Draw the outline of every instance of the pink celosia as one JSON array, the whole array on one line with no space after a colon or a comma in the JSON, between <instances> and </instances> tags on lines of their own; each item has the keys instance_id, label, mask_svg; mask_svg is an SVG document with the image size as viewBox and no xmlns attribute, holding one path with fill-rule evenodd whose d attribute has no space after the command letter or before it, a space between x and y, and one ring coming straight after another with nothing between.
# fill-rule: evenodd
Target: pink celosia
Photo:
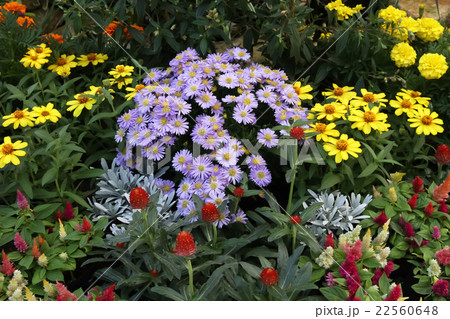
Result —
<instances>
[{"instance_id":1,"label":"pink celosia","mask_svg":"<svg viewBox=\"0 0 450 319\"><path fill-rule=\"evenodd\" d=\"M56 281L56 285L58 292L58 296L57 301L75 301L78 299L76 295L70 292L65 286L65 285Z\"/></svg>"},{"instance_id":2,"label":"pink celosia","mask_svg":"<svg viewBox=\"0 0 450 319\"><path fill-rule=\"evenodd\" d=\"M115 284L113 284L113 285L106 289L104 291L102 296L97 296L97 301L115 301L115 297L114 290Z\"/></svg>"},{"instance_id":3,"label":"pink celosia","mask_svg":"<svg viewBox=\"0 0 450 319\"><path fill-rule=\"evenodd\" d=\"M382 227L387 221L388 220L386 215L385 214L384 210L382 213L375 218L373 219L375 223L379 224Z\"/></svg>"},{"instance_id":4,"label":"pink celosia","mask_svg":"<svg viewBox=\"0 0 450 319\"><path fill-rule=\"evenodd\" d=\"M350 253L351 253L355 256L355 260L357 260L361 258L362 257L362 253L361 250L362 244L361 240L357 240L359 241L356 241L353 247L351 248Z\"/></svg>"},{"instance_id":5,"label":"pink celosia","mask_svg":"<svg viewBox=\"0 0 450 319\"><path fill-rule=\"evenodd\" d=\"M448 198L450 190L450 172L447 177L443 182L441 185L437 186L436 187L433 192L433 198L436 202L440 202Z\"/></svg>"},{"instance_id":6,"label":"pink celosia","mask_svg":"<svg viewBox=\"0 0 450 319\"><path fill-rule=\"evenodd\" d=\"M331 233L326 237L325 248L330 247L334 248L334 246L333 233Z\"/></svg>"},{"instance_id":7,"label":"pink celosia","mask_svg":"<svg viewBox=\"0 0 450 319\"><path fill-rule=\"evenodd\" d=\"M391 261L389 261L384 268L384 274L385 272L388 278L393 271L394 269L394 263Z\"/></svg>"},{"instance_id":8,"label":"pink celosia","mask_svg":"<svg viewBox=\"0 0 450 319\"><path fill-rule=\"evenodd\" d=\"M433 229L433 233L432 235L433 239L438 240L441 238L441 234L440 230L438 226L434 226Z\"/></svg>"},{"instance_id":9,"label":"pink celosia","mask_svg":"<svg viewBox=\"0 0 450 319\"><path fill-rule=\"evenodd\" d=\"M2 273L3 273L8 276L12 276L15 270L12 263L7 256L4 251L3 249L2 251L2 265L0 269Z\"/></svg>"},{"instance_id":10,"label":"pink celosia","mask_svg":"<svg viewBox=\"0 0 450 319\"><path fill-rule=\"evenodd\" d=\"M14 240L14 244L17 250L22 253L25 253L26 251L29 247L26 243L24 239L22 238L18 232L16 232Z\"/></svg>"},{"instance_id":11,"label":"pink celosia","mask_svg":"<svg viewBox=\"0 0 450 319\"><path fill-rule=\"evenodd\" d=\"M431 289L433 290L435 294L439 296L446 297L449 295L449 283L448 281L443 279L439 279L432 287Z\"/></svg>"},{"instance_id":12,"label":"pink celosia","mask_svg":"<svg viewBox=\"0 0 450 319\"><path fill-rule=\"evenodd\" d=\"M449 212L447 205L445 201L444 199L443 202L442 200L438 209L438 211L448 214Z\"/></svg>"},{"instance_id":13,"label":"pink celosia","mask_svg":"<svg viewBox=\"0 0 450 319\"><path fill-rule=\"evenodd\" d=\"M422 190L423 180L419 177L417 176L413 181L412 183L413 189L415 193L424 192L423 188Z\"/></svg>"},{"instance_id":14,"label":"pink celosia","mask_svg":"<svg viewBox=\"0 0 450 319\"><path fill-rule=\"evenodd\" d=\"M334 281L334 277L332 273L330 272L326 275L325 279L326 277L326 282L328 286L336 286L336 282Z\"/></svg>"},{"instance_id":15,"label":"pink celosia","mask_svg":"<svg viewBox=\"0 0 450 319\"><path fill-rule=\"evenodd\" d=\"M75 217L73 213L73 208L71 204L67 201L66 203L66 207L63 216L65 220L69 220L74 218Z\"/></svg>"},{"instance_id":16,"label":"pink celosia","mask_svg":"<svg viewBox=\"0 0 450 319\"><path fill-rule=\"evenodd\" d=\"M360 284L360 277L358 273L358 269L355 263L355 257L354 255L350 253L351 254L347 254L346 261L342 263L340 268L339 269L340 274L341 276L346 278L346 282L349 290L349 296L352 297L356 294L356 292L361 285Z\"/></svg>"},{"instance_id":17,"label":"pink celosia","mask_svg":"<svg viewBox=\"0 0 450 319\"><path fill-rule=\"evenodd\" d=\"M425 207L424 211L426 216L429 217L431 216L434 211L434 208L432 203L431 202Z\"/></svg>"},{"instance_id":18,"label":"pink celosia","mask_svg":"<svg viewBox=\"0 0 450 319\"><path fill-rule=\"evenodd\" d=\"M443 249L438 251L435 253L435 257L437 258L439 264L446 265L450 265L450 247L447 247Z\"/></svg>"},{"instance_id":19,"label":"pink celosia","mask_svg":"<svg viewBox=\"0 0 450 319\"><path fill-rule=\"evenodd\" d=\"M408 203L411 209L413 210L415 207L417 203L418 195L418 193L415 193L408 201Z\"/></svg>"},{"instance_id":20,"label":"pink celosia","mask_svg":"<svg viewBox=\"0 0 450 319\"><path fill-rule=\"evenodd\" d=\"M406 237L411 237L415 236L415 233L413 228L410 222L407 222L404 227L405 231L405 232Z\"/></svg>"},{"instance_id":21,"label":"pink celosia","mask_svg":"<svg viewBox=\"0 0 450 319\"><path fill-rule=\"evenodd\" d=\"M88 220L84 217L82 225L76 225L76 227L75 227L77 231L86 232L86 231L90 231L91 229L91 225Z\"/></svg>"},{"instance_id":22,"label":"pink celosia","mask_svg":"<svg viewBox=\"0 0 450 319\"><path fill-rule=\"evenodd\" d=\"M398 285L396 285L392 290L387 298L383 299L386 301L396 301L401 297L402 293L401 287Z\"/></svg>"},{"instance_id":23,"label":"pink celosia","mask_svg":"<svg viewBox=\"0 0 450 319\"><path fill-rule=\"evenodd\" d=\"M21 193L19 189L17 189L17 204L19 208L19 209L24 210L30 207L27 200L23 194Z\"/></svg>"}]
</instances>

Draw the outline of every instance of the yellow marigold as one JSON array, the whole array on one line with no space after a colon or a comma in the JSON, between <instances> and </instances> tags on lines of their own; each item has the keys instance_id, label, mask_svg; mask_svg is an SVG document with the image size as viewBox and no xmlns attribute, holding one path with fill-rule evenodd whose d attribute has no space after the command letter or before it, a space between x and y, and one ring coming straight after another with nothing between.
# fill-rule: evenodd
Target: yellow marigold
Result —
<instances>
[{"instance_id":1,"label":"yellow marigold","mask_svg":"<svg viewBox=\"0 0 450 319\"><path fill-rule=\"evenodd\" d=\"M47 47L45 43L40 43L42 44L35 46L37 47L29 48L28 47L28 52L27 50L26 54L31 55L37 55L41 57L41 58L45 58L51 55L52 51L49 47Z\"/></svg>"},{"instance_id":2,"label":"yellow marigold","mask_svg":"<svg viewBox=\"0 0 450 319\"><path fill-rule=\"evenodd\" d=\"M356 107L367 106L371 103L377 104L380 106L385 106L387 105L383 102L388 102L388 100L383 98L386 96L384 93L376 93L370 92L365 89L361 89L361 93L362 97L356 96L350 103L351 105Z\"/></svg>"},{"instance_id":3,"label":"yellow marigold","mask_svg":"<svg viewBox=\"0 0 450 319\"><path fill-rule=\"evenodd\" d=\"M116 67L111 69L108 73L114 77L114 79L118 79L120 77L124 77L131 76L133 71L134 71L134 67L132 66L117 65Z\"/></svg>"},{"instance_id":4,"label":"yellow marigold","mask_svg":"<svg viewBox=\"0 0 450 319\"><path fill-rule=\"evenodd\" d=\"M317 122L319 123L312 124L310 129L304 132L307 133L316 133L314 132L320 133L315 136L317 141L323 140L324 142L328 142L330 138L330 136L338 137L340 135L339 131L335 130L336 124L332 123L328 124Z\"/></svg>"},{"instance_id":5,"label":"yellow marigold","mask_svg":"<svg viewBox=\"0 0 450 319\"><path fill-rule=\"evenodd\" d=\"M88 91L80 94L77 94L74 96L75 100L73 100L69 101L65 104L70 106L67 109L67 111L74 111L73 116L77 118L85 107L87 110L91 110L93 105L97 102L96 99L91 98L86 96L82 96L85 94L89 94L93 93Z\"/></svg>"},{"instance_id":6,"label":"yellow marigold","mask_svg":"<svg viewBox=\"0 0 450 319\"><path fill-rule=\"evenodd\" d=\"M392 35L397 39L401 41L404 41L408 40L409 32L410 32L414 33L418 31L419 24L414 18L410 17L402 17L399 25L393 29Z\"/></svg>"},{"instance_id":7,"label":"yellow marigold","mask_svg":"<svg viewBox=\"0 0 450 319\"><path fill-rule=\"evenodd\" d=\"M79 67L80 66L85 67L90 63L92 63L92 65L96 65L99 63L104 63L108 58L109 57L105 54L97 53L90 53L87 55L82 55L76 59L80 60L78 62Z\"/></svg>"},{"instance_id":8,"label":"yellow marigold","mask_svg":"<svg viewBox=\"0 0 450 319\"><path fill-rule=\"evenodd\" d=\"M43 64L47 63L48 61L49 60L44 57L46 56L35 54L28 54L30 55L26 55L19 61L24 64L25 67L34 67L37 69L41 69Z\"/></svg>"},{"instance_id":9,"label":"yellow marigold","mask_svg":"<svg viewBox=\"0 0 450 319\"><path fill-rule=\"evenodd\" d=\"M426 42L435 41L439 39L443 33L444 32L444 28L439 22L432 18L422 18L417 20L418 22L418 29L416 33L419 38Z\"/></svg>"},{"instance_id":10,"label":"yellow marigold","mask_svg":"<svg viewBox=\"0 0 450 319\"><path fill-rule=\"evenodd\" d=\"M423 55L419 60L419 64L418 69L423 77L427 79L438 79L442 77L446 72L448 68L448 64L447 64L445 56L435 53L428 53Z\"/></svg>"},{"instance_id":11,"label":"yellow marigold","mask_svg":"<svg viewBox=\"0 0 450 319\"><path fill-rule=\"evenodd\" d=\"M351 115L348 117L349 121L354 122L351 127L352 129L355 128L362 131L366 134L370 134L371 130L377 130L380 132L388 131L390 124L386 123L387 115L383 113L379 113L380 107L374 107L370 110L368 106L363 106L364 111L360 110L356 110L352 111Z\"/></svg>"},{"instance_id":12,"label":"yellow marigold","mask_svg":"<svg viewBox=\"0 0 450 319\"><path fill-rule=\"evenodd\" d=\"M396 108L395 113L395 115L399 116L403 114L403 113L407 114L408 118L414 115L414 110L421 105L420 104L416 104L416 101L411 99L405 98L399 97L401 96L396 96L396 100L390 100L389 105L394 108Z\"/></svg>"},{"instance_id":13,"label":"yellow marigold","mask_svg":"<svg viewBox=\"0 0 450 319\"><path fill-rule=\"evenodd\" d=\"M400 10L390 5L385 9L381 9L378 14L378 17L390 22L398 23L400 19L407 16L406 12L402 10Z\"/></svg>"},{"instance_id":14,"label":"yellow marigold","mask_svg":"<svg viewBox=\"0 0 450 319\"><path fill-rule=\"evenodd\" d=\"M325 119L329 121L333 121L337 119L345 117L345 115L347 111L347 107L344 105L340 103L332 102L334 103L330 103L323 105L317 102L315 105L310 111L316 113L315 116L318 120Z\"/></svg>"},{"instance_id":15,"label":"yellow marigold","mask_svg":"<svg viewBox=\"0 0 450 319\"><path fill-rule=\"evenodd\" d=\"M328 98L333 98L342 103L346 105L348 105L349 101L353 99L357 95L356 92L352 91L355 87L347 87L349 86L340 87L337 85L333 83L333 90L328 90L324 92L322 92L322 95L327 97Z\"/></svg>"},{"instance_id":16,"label":"yellow marigold","mask_svg":"<svg viewBox=\"0 0 450 319\"><path fill-rule=\"evenodd\" d=\"M397 67L408 67L414 64L417 56L416 52L412 46L405 42L402 42L397 44L392 48L391 53L391 60L394 61Z\"/></svg>"}]
</instances>

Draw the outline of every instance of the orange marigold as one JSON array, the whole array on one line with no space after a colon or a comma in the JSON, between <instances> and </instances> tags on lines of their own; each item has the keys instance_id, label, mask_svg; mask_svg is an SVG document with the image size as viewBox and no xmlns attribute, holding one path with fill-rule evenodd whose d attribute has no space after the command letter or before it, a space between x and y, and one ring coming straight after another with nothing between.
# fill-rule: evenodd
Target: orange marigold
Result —
<instances>
[{"instance_id":1,"label":"orange marigold","mask_svg":"<svg viewBox=\"0 0 450 319\"><path fill-rule=\"evenodd\" d=\"M120 23L119 21L114 21L112 22L108 25L103 33L103 34L107 34L111 36L113 35L117 27Z\"/></svg>"},{"instance_id":2,"label":"orange marigold","mask_svg":"<svg viewBox=\"0 0 450 319\"><path fill-rule=\"evenodd\" d=\"M25 13L26 9L26 5L16 3L18 2L16 1L12 2L10 2L5 4L3 7L4 10L13 12L14 13L16 12Z\"/></svg>"},{"instance_id":3,"label":"orange marigold","mask_svg":"<svg viewBox=\"0 0 450 319\"><path fill-rule=\"evenodd\" d=\"M123 31L124 35L127 39L131 39L132 37L130 33L128 32L128 28L124 28ZM129 27L131 27L141 32L142 33L144 33L144 31L143 27L141 27L137 25L132 25Z\"/></svg>"},{"instance_id":4,"label":"orange marigold","mask_svg":"<svg viewBox=\"0 0 450 319\"><path fill-rule=\"evenodd\" d=\"M64 42L63 39L62 35L53 33L51 33L43 35L41 39L44 40L48 41L49 44L51 44L51 42L57 42L61 44Z\"/></svg>"},{"instance_id":5,"label":"orange marigold","mask_svg":"<svg viewBox=\"0 0 450 319\"><path fill-rule=\"evenodd\" d=\"M19 25L23 27L25 23L26 24L25 26L28 27L29 27L33 25L35 26L36 25L33 19L27 16L23 16L25 17L18 17L16 21Z\"/></svg>"}]
</instances>

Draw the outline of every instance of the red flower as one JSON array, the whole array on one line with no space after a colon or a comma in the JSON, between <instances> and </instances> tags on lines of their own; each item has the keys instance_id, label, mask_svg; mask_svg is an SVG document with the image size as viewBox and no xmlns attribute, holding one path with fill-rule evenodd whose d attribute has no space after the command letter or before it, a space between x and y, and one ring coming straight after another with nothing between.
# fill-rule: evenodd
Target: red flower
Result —
<instances>
[{"instance_id":1,"label":"red flower","mask_svg":"<svg viewBox=\"0 0 450 319\"><path fill-rule=\"evenodd\" d=\"M77 301L77 296L69 291L63 284L56 281L56 285L58 292L57 302L58 301Z\"/></svg>"},{"instance_id":2,"label":"red flower","mask_svg":"<svg viewBox=\"0 0 450 319\"><path fill-rule=\"evenodd\" d=\"M450 265L450 247L449 249L448 247L438 251L435 253L435 257L437 258L439 264L446 265Z\"/></svg>"},{"instance_id":3,"label":"red flower","mask_svg":"<svg viewBox=\"0 0 450 319\"><path fill-rule=\"evenodd\" d=\"M105 32L103 32L103 34L107 34L111 36L114 34L117 27L120 23L119 21L113 21L105 28Z\"/></svg>"},{"instance_id":4,"label":"red flower","mask_svg":"<svg viewBox=\"0 0 450 319\"><path fill-rule=\"evenodd\" d=\"M193 237L190 233L183 231L178 234L176 241L175 253L178 255L183 256L189 256L195 253L196 252L196 248Z\"/></svg>"},{"instance_id":5,"label":"red flower","mask_svg":"<svg viewBox=\"0 0 450 319\"><path fill-rule=\"evenodd\" d=\"M22 253L25 253L26 251L29 247L26 243L24 239L22 238L18 232L16 232L14 240L14 244L17 250Z\"/></svg>"},{"instance_id":6,"label":"red flower","mask_svg":"<svg viewBox=\"0 0 450 319\"><path fill-rule=\"evenodd\" d=\"M407 222L404 227L405 231L405 233L406 237L411 237L415 236L415 232L410 222Z\"/></svg>"},{"instance_id":7,"label":"red flower","mask_svg":"<svg viewBox=\"0 0 450 319\"><path fill-rule=\"evenodd\" d=\"M449 212L447 205L445 201L442 201L438 209L438 211L448 214Z\"/></svg>"},{"instance_id":8,"label":"red flower","mask_svg":"<svg viewBox=\"0 0 450 319\"><path fill-rule=\"evenodd\" d=\"M401 287L398 285L394 287L388 297L383 300L387 301L396 301L401 297L402 293Z\"/></svg>"},{"instance_id":9,"label":"red flower","mask_svg":"<svg viewBox=\"0 0 450 319\"><path fill-rule=\"evenodd\" d=\"M440 230L438 226L434 226L433 229L433 233L432 235L433 239L438 240L441 238L441 234Z\"/></svg>"},{"instance_id":10,"label":"red flower","mask_svg":"<svg viewBox=\"0 0 450 319\"><path fill-rule=\"evenodd\" d=\"M19 208L19 209L23 210L29 208L29 205L27 200L23 194L21 193L19 189L17 189L17 204Z\"/></svg>"},{"instance_id":11,"label":"red flower","mask_svg":"<svg viewBox=\"0 0 450 319\"><path fill-rule=\"evenodd\" d=\"M130 191L130 202L132 209L142 209L146 207L149 201L149 195L143 188L137 187Z\"/></svg>"},{"instance_id":12,"label":"red flower","mask_svg":"<svg viewBox=\"0 0 450 319\"><path fill-rule=\"evenodd\" d=\"M437 202L439 203L447 198L448 198L450 190L450 171L447 177L443 182L443 183L436 187L433 192L433 199Z\"/></svg>"},{"instance_id":13,"label":"red flower","mask_svg":"<svg viewBox=\"0 0 450 319\"><path fill-rule=\"evenodd\" d=\"M435 294L439 296L446 297L449 295L449 283L448 281L443 279L439 279L432 287L431 289L433 290Z\"/></svg>"},{"instance_id":14,"label":"red flower","mask_svg":"<svg viewBox=\"0 0 450 319\"><path fill-rule=\"evenodd\" d=\"M291 216L290 219L291 223L295 225L300 224L302 220L300 216Z\"/></svg>"},{"instance_id":15,"label":"red flower","mask_svg":"<svg viewBox=\"0 0 450 319\"><path fill-rule=\"evenodd\" d=\"M202 218L205 222L209 222L212 223L218 220L220 216L220 214L215 204L213 203L206 203L202 208L201 212L202 214Z\"/></svg>"},{"instance_id":16,"label":"red flower","mask_svg":"<svg viewBox=\"0 0 450 319\"><path fill-rule=\"evenodd\" d=\"M300 127L293 127L290 131L290 136L298 140L304 138L304 130Z\"/></svg>"},{"instance_id":17,"label":"red flower","mask_svg":"<svg viewBox=\"0 0 450 319\"><path fill-rule=\"evenodd\" d=\"M400 214L398 222L401 227L405 227L406 223L402 216Z\"/></svg>"},{"instance_id":18,"label":"red flower","mask_svg":"<svg viewBox=\"0 0 450 319\"><path fill-rule=\"evenodd\" d=\"M442 144L443 145L439 145L437 149L436 148L435 158L438 163L442 164L446 164L450 162L450 149L448 145Z\"/></svg>"},{"instance_id":19,"label":"red flower","mask_svg":"<svg viewBox=\"0 0 450 319\"><path fill-rule=\"evenodd\" d=\"M374 222L378 224L382 227L387 221L388 220L386 215L385 214L384 210L382 213L375 218L374 217Z\"/></svg>"},{"instance_id":20,"label":"red flower","mask_svg":"<svg viewBox=\"0 0 450 319\"><path fill-rule=\"evenodd\" d=\"M275 285L278 281L279 278L278 275L277 271L275 269L268 267L268 268L263 269L260 275L260 279L262 283L266 286L270 286Z\"/></svg>"},{"instance_id":21,"label":"red flower","mask_svg":"<svg viewBox=\"0 0 450 319\"><path fill-rule=\"evenodd\" d=\"M426 216L429 217L431 216L434 211L434 208L432 203L431 202L426 206L424 211Z\"/></svg>"},{"instance_id":22,"label":"red flower","mask_svg":"<svg viewBox=\"0 0 450 319\"><path fill-rule=\"evenodd\" d=\"M233 192L233 195L237 197L242 197L244 194L244 189L241 187L236 187Z\"/></svg>"},{"instance_id":23,"label":"red flower","mask_svg":"<svg viewBox=\"0 0 450 319\"><path fill-rule=\"evenodd\" d=\"M79 231L84 232L91 231L91 225L89 221L84 217L82 225L76 225L76 230Z\"/></svg>"},{"instance_id":24,"label":"red flower","mask_svg":"<svg viewBox=\"0 0 450 319\"><path fill-rule=\"evenodd\" d=\"M56 218L57 222L58 220L62 220L63 217L62 213L58 210L56 214Z\"/></svg>"},{"instance_id":25,"label":"red flower","mask_svg":"<svg viewBox=\"0 0 450 319\"><path fill-rule=\"evenodd\" d=\"M418 176L412 181L413 189L415 193L424 192L424 191L425 190L421 189L423 185L423 180L419 177Z\"/></svg>"},{"instance_id":26,"label":"red flower","mask_svg":"<svg viewBox=\"0 0 450 319\"><path fill-rule=\"evenodd\" d=\"M332 247L332 248L336 247L334 245L333 233L331 233L326 237L325 246L325 250L328 247Z\"/></svg>"},{"instance_id":27,"label":"red flower","mask_svg":"<svg viewBox=\"0 0 450 319\"><path fill-rule=\"evenodd\" d=\"M117 245L116 246L119 248L123 248L125 244L126 243L120 242L115 244Z\"/></svg>"},{"instance_id":28,"label":"red flower","mask_svg":"<svg viewBox=\"0 0 450 319\"><path fill-rule=\"evenodd\" d=\"M72 205L68 202L66 202L66 207L63 216L65 220L69 220L74 218L75 217L73 213L73 209Z\"/></svg>"},{"instance_id":29,"label":"red flower","mask_svg":"<svg viewBox=\"0 0 450 319\"><path fill-rule=\"evenodd\" d=\"M152 269L151 272L151 276L155 278L159 276L159 271L155 269Z\"/></svg>"},{"instance_id":30,"label":"red flower","mask_svg":"<svg viewBox=\"0 0 450 319\"><path fill-rule=\"evenodd\" d=\"M32 252L35 259L38 259L41 255L41 254L37 245L36 239L33 239L33 243Z\"/></svg>"},{"instance_id":31,"label":"red flower","mask_svg":"<svg viewBox=\"0 0 450 319\"><path fill-rule=\"evenodd\" d=\"M40 234L39 234L38 238L39 244L41 247L42 245L45 241L46 240L42 238Z\"/></svg>"},{"instance_id":32,"label":"red flower","mask_svg":"<svg viewBox=\"0 0 450 319\"><path fill-rule=\"evenodd\" d=\"M408 203L411 209L413 210L415 207L417 203L418 195L418 193L415 193L408 201Z\"/></svg>"},{"instance_id":33,"label":"red flower","mask_svg":"<svg viewBox=\"0 0 450 319\"><path fill-rule=\"evenodd\" d=\"M383 270L380 269L376 269L374 273L374 275L371 280L373 285L378 285L379 281L384 272L389 279L389 276L392 272L394 269L394 264L392 261L388 261L386 265Z\"/></svg>"},{"instance_id":34,"label":"red flower","mask_svg":"<svg viewBox=\"0 0 450 319\"><path fill-rule=\"evenodd\" d=\"M115 301L115 297L114 290L115 284L113 284L113 285L106 289L104 291L102 296L98 296L96 297L97 301Z\"/></svg>"},{"instance_id":35,"label":"red flower","mask_svg":"<svg viewBox=\"0 0 450 319\"><path fill-rule=\"evenodd\" d=\"M417 248L422 247L428 244L431 241L426 240L422 240L421 245L420 243L420 247L416 242L417 241L412 241L411 243L411 247L413 248Z\"/></svg>"},{"instance_id":36,"label":"red flower","mask_svg":"<svg viewBox=\"0 0 450 319\"><path fill-rule=\"evenodd\" d=\"M14 272L15 268L14 268L12 263L11 262L8 258L3 249L2 252L2 257L3 257L2 261L2 265L0 268L1 272L8 276L12 276Z\"/></svg>"}]
</instances>

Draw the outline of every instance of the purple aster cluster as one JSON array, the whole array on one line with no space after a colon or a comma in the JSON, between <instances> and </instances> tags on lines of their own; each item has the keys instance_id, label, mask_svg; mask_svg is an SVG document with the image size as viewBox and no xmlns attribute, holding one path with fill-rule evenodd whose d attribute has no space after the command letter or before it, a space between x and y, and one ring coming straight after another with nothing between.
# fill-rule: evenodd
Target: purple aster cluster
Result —
<instances>
[{"instance_id":1,"label":"purple aster cluster","mask_svg":"<svg viewBox=\"0 0 450 319\"><path fill-rule=\"evenodd\" d=\"M246 50L239 48L232 48L223 53L210 54L203 60L194 49L188 49L180 53L169 63L170 67L166 70L152 69L143 81L146 87L138 92L135 97L136 108L128 111L121 116L118 121L119 128L115 137L117 142L127 141L125 149L118 153L117 159L122 165L131 167L134 159L133 148L140 146L143 157L150 160L159 161L165 156L169 146L174 145L179 137L184 137L200 146L200 151L195 154L187 149L179 150L172 159L172 167L184 176L178 186L168 181L158 180L157 185L165 192L175 191L178 197L177 208L182 215L187 216L196 212L192 195L197 195L205 202L212 202L219 206L228 200L225 191L229 184L239 184L243 174L248 170L249 179L261 188L270 184L272 177L264 159L259 155L252 155L245 159L245 149L240 141L227 129L233 121L242 126L253 126L257 123L258 115L270 110L275 121L282 125L290 125L289 120L306 119L306 114L293 87L285 82L288 78L282 70L273 70L265 66L249 61L250 56ZM251 138L269 149L278 145L279 137L274 131L268 128L261 128L257 135ZM244 223L247 219L242 211L231 214L226 206L218 223L219 227L238 221ZM226 111L233 116L226 117Z\"/></svg>"}]
</instances>

